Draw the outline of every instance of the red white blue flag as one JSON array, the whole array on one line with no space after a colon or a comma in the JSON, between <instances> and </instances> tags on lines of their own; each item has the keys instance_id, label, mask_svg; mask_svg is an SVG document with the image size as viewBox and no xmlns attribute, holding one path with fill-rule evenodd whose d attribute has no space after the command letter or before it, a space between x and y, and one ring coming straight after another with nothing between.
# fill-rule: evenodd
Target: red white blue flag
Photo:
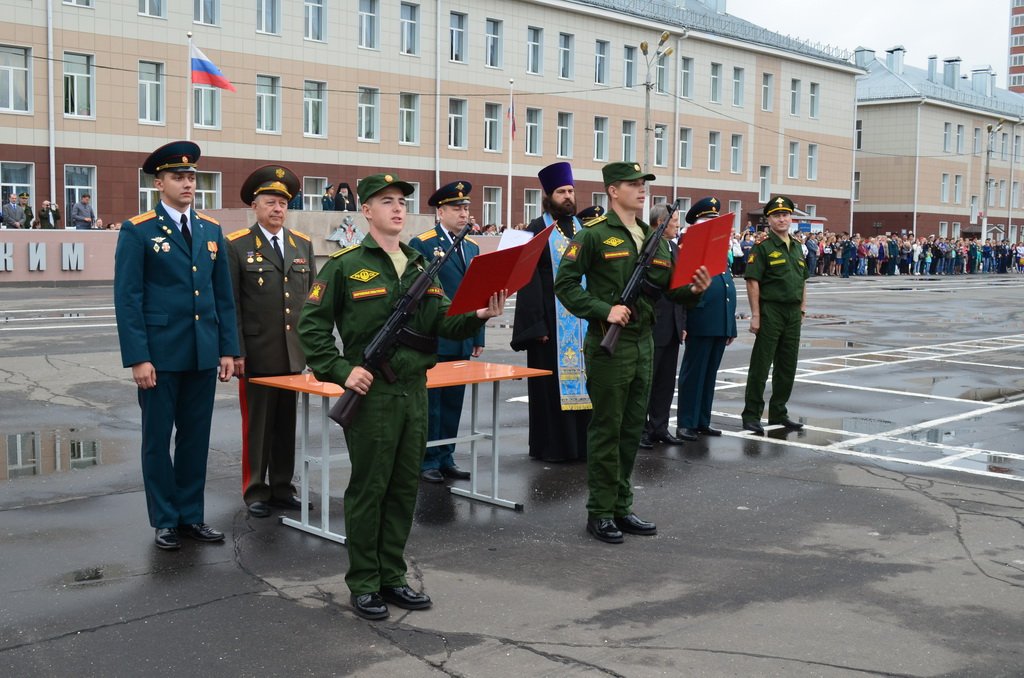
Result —
<instances>
[{"instance_id":1,"label":"red white blue flag","mask_svg":"<svg viewBox=\"0 0 1024 678\"><path fill-rule=\"evenodd\" d=\"M236 89L211 60L196 46L192 44L191 49L191 64L192 82L195 84L203 84L235 92Z\"/></svg>"}]
</instances>

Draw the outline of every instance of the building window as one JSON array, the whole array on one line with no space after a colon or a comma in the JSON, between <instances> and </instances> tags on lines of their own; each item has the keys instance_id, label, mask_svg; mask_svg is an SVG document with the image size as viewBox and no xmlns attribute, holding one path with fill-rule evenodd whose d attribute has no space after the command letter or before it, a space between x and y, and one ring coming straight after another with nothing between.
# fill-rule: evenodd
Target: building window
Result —
<instances>
[{"instance_id":1,"label":"building window","mask_svg":"<svg viewBox=\"0 0 1024 678\"><path fill-rule=\"evenodd\" d=\"M775 76L770 73L761 73L761 111L771 111L775 104Z\"/></svg>"},{"instance_id":2,"label":"building window","mask_svg":"<svg viewBox=\"0 0 1024 678\"><path fill-rule=\"evenodd\" d=\"M194 117L194 125L198 128L220 128L220 89L205 85L194 85L193 89Z\"/></svg>"},{"instance_id":3,"label":"building window","mask_svg":"<svg viewBox=\"0 0 1024 678\"><path fill-rule=\"evenodd\" d=\"M573 153L573 114L568 112L558 112L557 117L556 156L560 158L571 158Z\"/></svg>"},{"instance_id":4,"label":"building window","mask_svg":"<svg viewBox=\"0 0 1024 678\"><path fill-rule=\"evenodd\" d=\"M709 133L708 150L708 170L715 172L720 171L721 136L720 132L713 131Z\"/></svg>"},{"instance_id":5,"label":"building window","mask_svg":"<svg viewBox=\"0 0 1024 678\"><path fill-rule=\"evenodd\" d=\"M540 189L526 189L524 192L524 220L527 224L541 215L541 202L542 198Z\"/></svg>"},{"instance_id":6,"label":"building window","mask_svg":"<svg viewBox=\"0 0 1024 678\"><path fill-rule=\"evenodd\" d=\"M979 127L975 127L973 131L972 153L976 155L981 152L981 130Z\"/></svg>"},{"instance_id":7,"label":"building window","mask_svg":"<svg viewBox=\"0 0 1024 678\"><path fill-rule=\"evenodd\" d=\"M738 134L731 134L730 161L730 172L738 174L742 172L742 135Z\"/></svg>"},{"instance_id":8,"label":"building window","mask_svg":"<svg viewBox=\"0 0 1024 678\"><path fill-rule=\"evenodd\" d=\"M948 238L948 221L940 221L938 226L939 234L939 238Z\"/></svg>"},{"instance_id":9,"label":"building window","mask_svg":"<svg viewBox=\"0 0 1024 678\"><path fill-rule=\"evenodd\" d=\"M165 8L163 0L138 0L138 14L158 18L163 18L165 15Z\"/></svg>"},{"instance_id":10,"label":"building window","mask_svg":"<svg viewBox=\"0 0 1024 678\"><path fill-rule=\"evenodd\" d=\"M818 176L818 144L808 144L807 171L807 180L817 180Z\"/></svg>"},{"instance_id":11,"label":"building window","mask_svg":"<svg viewBox=\"0 0 1024 678\"><path fill-rule=\"evenodd\" d=\"M963 175L954 175L954 204L961 204L963 197Z\"/></svg>"},{"instance_id":12,"label":"building window","mask_svg":"<svg viewBox=\"0 0 1024 678\"><path fill-rule=\"evenodd\" d=\"M1013 161L1018 162L1021 157L1021 142L1022 138L1021 135L1015 135L1014 138L1012 153Z\"/></svg>"},{"instance_id":13,"label":"building window","mask_svg":"<svg viewBox=\"0 0 1024 678\"><path fill-rule=\"evenodd\" d=\"M325 120L327 108L326 103L326 83L317 81L304 81L304 98L303 102L304 124L304 135L320 137L326 136L326 127Z\"/></svg>"},{"instance_id":14,"label":"building window","mask_svg":"<svg viewBox=\"0 0 1024 678\"><path fill-rule=\"evenodd\" d=\"M600 84L604 85L608 84L608 65L609 41L597 40L595 44L595 84Z\"/></svg>"},{"instance_id":15,"label":"building window","mask_svg":"<svg viewBox=\"0 0 1024 678\"><path fill-rule=\"evenodd\" d=\"M771 183L771 167L762 165L759 169L759 192L758 201L761 203L765 203L770 199L772 187Z\"/></svg>"},{"instance_id":16,"label":"building window","mask_svg":"<svg viewBox=\"0 0 1024 678\"><path fill-rule=\"evenodd\" d=\"M669 55L663 54L657 58L655 65L655 91L660 94L668 94L668 88L667 60Z\"/></svg>"},{"instance_id":17,"label":"building window","mask_svg":"<svg viewBox=\"0 0 1024 678\"><path fill-rule=\"evenodd\" d=\"M636 57L637 47L626 45L624 49L623 83L625 88L630 88L634 87L636 79Z\"/></svg>"},{"instance_id":18,"label":"building window","mask_svg":"<svg viewBox=\"0 0 1024 678\"><path fill-rule=\"evenodd\" d=\"M607 211L607 193L603 192L598 193L592 193L591 202L593 206L600 206L603 210Z\"/></svg>"},{"instance_id":19,"label":"building window","mask_svg":"<svg viewBox=\"0 0 1024 678\"><path fill-rule=\"evenodd\" d=\"M503 21L499 20L487 18L485 28L485 65L494 68L501 68L503 59L502 40Z\"/></svg>"},{"instance_id":20,"label":"building window","mask_svg":"<svg viewBox=\"0 0 1024 678\"><path fill-rule=\"evenodd\" d=\"M81 7L93 7L93 0L63 0L63 4Z\"/></svg>"},{"instance_id":21,"label":"building window","mask_svg":"<svg viewBox=\"0 0 1024 678\"><path fill-rule=\"evenodd\" d=\"M679 128L679 149L678 164L680 169L690 169L692 166L692 128Z\"/></svg>"},{"instance_id":22,"label":"building window","mask_svg":"<svg viewBox=\"0 0 1024 678\"><path fill-rule=\"evenodd\" d=\"M379 30L378 26L379 12L379 5L378 0L359 0L358 27L358 46L363 48L374 49L378 49L379 43Z\"/></svg>"},{"instance_id":23,"label":"building window","mask_svg":"<svg viewBox=\"0 0 1024 678\"><path fill-rule=\"evenodd\" d=\"M744 95L745 73L744 68L733 68L733 86L732 105L738 107L743 107L744 103Z\"/></svg>"},{"instance_id":24,"label":"building window","mask_svg":"<svg viewBox=\"0 0 1024 678\"><path fill-rule=\"evenodd\" d=\"M940 184L940 202L947 203L949 202L950 175L947 173L942 173Z\"/></svg>"},{"instance_id":25,"label":"building window","mask_svg":"<svg viewBox=\"0 0 1024 678\"><path fill-rule=\"evenodd\" d=\"M463 99L449 98L448 126L448 132L449 136L448 141L449 148L465 149L468 145L467 124L467 101Z\"/></svg>"},{"instance_id":26,"label":"building window","mask_svg":"<svg viewBox=\"0 0 1024 678\"><path fill-rule=\"evenodd\" d=\"M718 63L712 63L710 69L710 103L721 103L722 90L722 64Z\"/></svg>"},{"instance_id":27,"label":"building window","mask_svg":"<svg viewBox=\"0 0 1024 678\"><path fill-rule=\"evenodd\" d=\"M29 108L29 86L30 82L29 73L30 54L29 49L6 46L0 46L0 111L28 112Z\"/></svg>"},{"instance_id":28,"label":"building window","mask_svg":"<svg viewBox=\"0 0 1024 678\"><path fill-rule=\"evenodd\" d=\"M949 122L945 122L943 129L943 151L949 153L953 151L953 141L952 137L953 133L953 125Z\"/></svg>"},{"instance_id":29,"label":"building window","mask_svg":"<svg viewBox=\"0 0 1024 678\"><path fill-rule=\"evenodd\" d=\"M419 107L420 95L413 93L403 93L399 96L399 143L415 145L419 143Z\"/></svg>"},{"instance_id":30,"label":"building window","mask_svg":"<svg viewBox=\"0 0 1024 678\"><path fill-rule=\"evenodd\" d=\"M379 141L379 89L367 87L358 87L357 116L357 138L361 141Z\"/></svg>"},{"instance_id":31,"label":"building window","mask_svg":"<svg viewBox=\"0 0 1024 678\"><path fill-rule=\"evenodd\" d=\"M460 13L452 12L450 15L449 34L450 40L450 61L464 63L466 60L466 29L467 15Z\"/></svg>"},{"instance_id":32,"label":"building window","mask_svg":"<svg viewBox=\"0 0 1024 678\"><path fill-rule=\"evenodd\" d=\"M256 75L256 130L260 132L280 132L280 78L272 76Z\"/></svg>"},{"instance_id":33,"label":"building window","mask_svg":"<svg viewBox=\"0 0 1024 678\"><path fill-rule=\"evenodd\" d=\"M685 98L692 98L693 94L693 58L684 57L680 59L681 71L681 96Z\"/></svg>"},{"instance_id":34,"label":"building window","mask_svg":"<svg viewBox=\"0 0 1024 678\"><path fill-rule=\"evenodd\" d=\"M1008 160L1009 138L1009 134L1004 132L1001 136L1000 143L1000 159L1004 161Z\"/></svg>"},{"instance_id":35,"label":"building window","mask_svg":"<svg viewBox=\"0 0 1024 678\"><path fill-rule=\"evenodd\" d=\"M791 109L790 113L794 116L800 116L801 98L801 80L797 79L791 79Z\"/></svg>"},{"instance_id":36,"label":"building window","mask_svg":"<svg viewBox=\"0 0 1024 678\"><path fill-rule=\"evenodd\" d=\"M527 30L527 62L526 69L529 74L541 74L543 69L543 29L530 26Z\"/></svg>"},{"instance_id":37,"label":"building window","mask_svg":"<svg viewBox=\"0 0 1024 678\"><path fill-rule=\"evenodd\" d=\"M574 35L560 32L559 37L559 49L558 74L561 79L574 79Z\"/></svg>"},{"instance_id":38,"label":"building window","mask_svg":"<svg viewBox=\"0 0 1024 678\"><path fill-rule=\"evenodd\" d=\"M485 186L483 190L483 221L484 225L497 225L503 223L501 216L501 188Z\"/></svg>"},{"instance_id":39,"label":"building window","mask_svg":"<svg viewBox=\"0 0 1024 678\"><path fill-rule=\"evenodd\" d=\"M636 156L635 142L636 132L636 122L627 120L622 122L622 160L628 162L635 162Z\"/></svg>"},{"instance_id":40,"label":"building window","mask_svg":"<svg viewBox=\"0 0 1024 678\"><path fill-rule=\"evenodd\" d=\"M140 169L138 174L139 178L138 190L139 200L139 214L147 212L155 208L156 203L159 202L159 192L153 185L154 176L147 174Z\"/></svg>"},{"instance_id":41,"label":"building window","mask_svg":"<svg viewBox=\"0 0 1024 678\"><path fill-rule=\"evenodd\" d=\"M407 212L411 214L416 214L420 213L419 205L420 191L420 186L419 182L409 182L414 189L412 193L404 198Z\"/></svg>"},{"instance_id":42,"label":"building window","mask_svg":"<svg viewBox=\"0 0 1024 678\"><path fill-rule=\"evenodd\" d=\"M527 155L541 155L542 110L535 108L526 108L526 128L525 151Z\"/></svg>"},{"instance_id":43,"label":"building window","mask_svg":"<svg viewBox=\"0 0 1024 678\"><path fill-rule=\"evenodd\" d=\"M327 181L326 177L308 177L303 177L302 191L303 197L303 209L306 211L322 211L323 206L322 197L326 190Z\"/></svg>"},{"instance_id":44,"label":"building window","mask_svg":"<svg viewBox=\"0 0 1024 678\"><path fill-rule=\"evenodd\" d=\"M214 26L218 25L220 13L220 0L194 0L193 22Z\"/></svg>"},{"instance_id":45,"label":"building window","mask_svg":"<svg viewBox=\"0 0 1024 678\"><path fill-rule=\"evenodd\" d=\"M741 228L742 208L742 202L737 200L730 200L728 204L728 212L733 214L733 229L735 232L739 232Z\"/></svg>"},{"instance_id":46,"label":"building window","mask_svg":"<svg viewBox=\"0 0 1024 678\"><path fill-rule=\"evenodd\" d=\"M667 166L667 125L659 124L654 126L654 165L662 167Z\"/></svg>"},{"instance_id":47,"label":"building window","mask_svg":"<svg viewBox=\"0 0 1024 678\"><path fill-rule=\"evenodd\" d=\"M1020 185L1018 181L1013 181L1011 188L1011 207L1016 209L1020 207ZM960 179L959 175L957 178Z\"/></svg>"},{"instance_id":48,"label":"building window","mask_svg":"<svg viewBox=\"0 0 1024 678\"><path fill-rule=\"evenodd\" d=\"M279 25L280 21L280 5L279 0L256 0L257 13L256 22L256 28L257 32L272 34L278 34L280 31Z\"/></svg>"},{"instance_id":49,"label":"building window","mask_svg":"<svg viewBox=\"0 0 1024 678\"><path fill-rule=\"evenodd\" d=\"M212 210L221 208L220 192L221 174L217 172L196 172L196 185L194 201L194 208L200 210Z\"/></svg>"},{"instance_id":50,"label":"building window","mask_svg":"<svg viewBox=\"0 0 1024 678\"><path fill-rule=\"evenodd\" d=\"M304 5L304 18L305 30L304 37L310 40L323 41L325 36L325 29L324 0L305 0Z\"/></svg>"},{"instance_id":51,"label":"building window","mask_svg":"<svg viewBox=\"0 0 1024 678\"><path fill-rule=\"evenodd\" d=\"M77 117L93 117L95 113L93 105L93 56L80 54L64 53L64 112L66 116Z\"/></svg>"},{"instance_id":52,"label":"building window","mask_svg":"<svg viewBox=\"0 0 1024 678\"><path fill-rule=\"evenodd\" d=\"M11 193L18 194L25 192L33 195L32 186L34 174L34 164L30 163L6 162L0 162L0 201L6 204ZM65 213L70 213L70 205L65 205Z\"/></svg>"},{"instance_id":53,"label":"building window","mask_svg":"<svg viewBox=\"0 0 1024 678\"><path fill-rule=\"evenodd\" d=\"M160 124L164 119L164 64L155 62L139 61L139 122Z\"/></svg>"},{"instance_id":54,"label":"building window","mask_svg":"<svg viewBox=\"0 0 1024 678\"><path fill-rule=\"evenodd\" d=\"M608 159L609 143L608 138L608 125L609 121L607 117L598 116L594 118L594 160L606 162Z\"/></svg>"},{"instance_id":55,"label":"building window","mask_svg":"<svg viewBox=\"0 0 1024 678\"><path fill-rule=\"evenodd\" d=\"M788 163L788 168L787 177L791 179L795 179L799 178L799 142L789 142Z\"/></svg>"},{"instance_id":56,"label":"building window","mask_svg":"<svg viewBox=\"0 0 1024 678\"><path fill-rule=\"evenodd\" d=\"M84 195L91 195L91 206L96 214L100 213L98 197L96 191L96 167L84 165L65 165L64 173L65 193L65 211L70 214L71 206L80 201Z\"/></svg>"},{"instance_id":57,"label":"building window","mask_svg":"<svg viewBox=\"0 0 1024 678\"><path fill-rule=\"evenodd\" d=\"M961 155L965 153L966 135L965 125L961 124L958 124L956 128L956 153Z\"/></svg>"},{"instance_id":58,"label":"building window","mask_svg":"<svg viewBox=\"0 0 1024 678\"><path fill-rule=\"evenodd\" d=\"M999 207L1006 207L1007 191L1007 183L1005 179L1001 179L998 186L999 194Z\"/></svg>"},{"instance_id":59,"label":"building window","mask_svg":"<svg viewBox=\"0 0 1024 678\"><path fill-rule=\"evenodd\" d=\"M809 117L813 119L819 118L820 112L820 84L813 82L809 84Z\"/></svg>"},{"instance_id":60,"label":"building window","mask_svg":"<svg viewBox=\"0 0 1024 678\"><path fill-rule=\"evenodd\" d=\"M400 49L402 54L409 55L419 55L419 5L410 3L402 2L401 7L400 23L401 25L401 44Z\"/></svg>"},{"instance_id":61,"label":"building window","mask_svg":"<svg viewBox=\"0 0 1024 678\"><path fill-rule=\"evenodd\" d=\"M855 150L861 150L862 148L863 122L860 118L855 121Z\"/></svg>"},{"instance_id":62,"label":"building window","mask_svg":"<svg viewBox=\"0 0 1024 678\"><path fill-rule=\"evenodd\" d=\"M970 198L970 223L977 223L977 219L979 211L979 196L973 194Z\"/></svg>"},{"instance_id":63,"label":"building window","mask_svg":"<svg viewBox=\"0 0 1024 678\"><path fill-rule=\"evenodd\" d=\"M485 103L484 114L484 149L488 151L497 152L502 151L502 138L503 134L502 125L502 108L501 104L495 103Z\"/></svg>"},{"instance_id":64,"label":"building window","mask_svg":"<svg viewBox=\"0 0 1024 678\"><path fill-rule=\"evenodd\" d=\"M853 201L860 201L861 174L859 170L854 172L853 187Z\"/></svg>"}]
</instances>

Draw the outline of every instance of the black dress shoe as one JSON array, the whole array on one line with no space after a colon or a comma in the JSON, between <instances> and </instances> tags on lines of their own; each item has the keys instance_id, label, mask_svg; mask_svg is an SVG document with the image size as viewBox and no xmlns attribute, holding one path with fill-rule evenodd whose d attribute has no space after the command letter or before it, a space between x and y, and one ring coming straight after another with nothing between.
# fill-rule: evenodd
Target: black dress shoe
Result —
<instances>
[{"instance_id":1,"label":"black dress shoe","mask_svg":"<svg viewBox=\"0 0 1024 678\"><path fill-rule=\"evenodd\" d=\"M649 450L654 448L653 442L651 440L646 434L643 434L637 446L641 449Z\"/></svg>"},{"instance_id":2,"label":"black dress shoe","mask_svg":"<svg viewBox=\"0 0 1024 678\"><path fill-rule=\"evenodd\" d=\"M454 465L442 467L438 470L443 477L458 480L469 480L471 477L471 473L467 471L461 470L458 466L453 464Z\"/></svg>"},{"instance_id":3,"label":"black dress shoe","mask_svg":"<svg viewBox=\"0 0 1024 678\"><path fill-rule=\"evenodd\" d=\"M270 506L267 502L256 501L248 505L248 511L253 517L260 518L269 517L272 512Z\"/></svg>"},{"instance_id":4,"label":"black dress shoe","mask_svg":"<svg viewBox=\"0 0 1024 678\"><path fill-rule=\"evenodd\" d=\"M610 518L588 518L587 531L598 540L608 543L618 544L624 541L622 533L616 526L615 521Z\"/></svg>"},{"instance_id":5,"label":"black dress shoe","mask_svg":"<svg viewBox=\"0 0 1024 678\"><path fill-rule=\"evenodd\" d=\"M676 433L677 438L683 441L696 441L698 437L695 429L687 428L677 428Z\"/></svg>"},{"instance_id":6,"label":"black dress shoe","mask_svg":"<svg viewBox=\"0 0 1024 678\"><path fill-rule=\"evenodd\" d=\"M178 550L181 546L176 528L156 528L155 535L155 545L162 550Z\"/></svg>"},{"instance_id":7,"label":"black dress shoe","mask_svg":"<svg viewBox=\"0 0 1024 678\"><path fill-rule=\"evenodd\" d=\"M428 469L421 472L420 475L421 480L432 483L444 483L444 478L439 469Z\"/></svg>"},{"instance_id":8,"label":"black dress shoe","mask_svg":"<svg viewBox=\"0 0 1024 678\"><path fill-rule=\"evenodd\" d=\"M351 604L355 613L359 616L369 620L381 620L389 617L389 611L385 602L378 592L357 595L351 594Z\"/></svg>"},{"instance_id":9,"label":"black dress shoe","mask_svg":"<svg viewBox=\"0 0 1024 678\"><path fill-rule=\"evenodd\" d=\"M652 442L664 443L670 445L678 445L682 443L683 439L674 436L667 432L653 436L652 437Z\"/></svg>"},{"instance_id":10,"label":"black dress shoe","mask_svg":"<svg viewBox=\"0 0 1024 678\"><path fill-rule=\"evenodd\" d=\"M196 523L187 525L179 525L178 531L184 536L203 542L219 542L224 541L225 535L221 532L211 527L205 523Z\"/></svg>"},{"instance_id":11,"label":"black dress shoe","mask_svg":"<svg viewBox=\"0 0 1024 678\"><path fill-rule=\"evenodd\" d=\"M743 429L751 432L757 435L764 435L764 429L760 423L755 421L749 422L743 422L742 427Z\"/></svg>"},{"instance_id":12,"label":"black dress shoe","mask_svg":"<svg viewBox=\"0 0 1024 678\"><path fill-rule=\"evenodd\" d=\"M392 587L382 587L381 592L381 596L385 601L403 609L412 610L419 610L431 607L432 603L431 599L426 594L418 593L406 585Z\"/></svg>"},{"instance_id":13,"label":"black dress shoe","mask_svg":"<svg viewBox=\"0 0 1024 678\"><path fill-rule=\"evenodd\" d=\"M708 426L703 427L699 427L695 430L699 433L708 436L714 436L712 437L722 436L722 431Z\"/></svg>"},{"instance_id":14,"label":"black dress shoe","mask_svg":"<svg viewBox=\"0 0 1024 678\"><path fill-rule=\"evenodd\" d=\"M301 510L302 506L301 500L294 496L291 496L283 498L275 497L270 499L267 503L269 506L289 510ZM309 509L313 508L312 501L309 504Z\"/></svg>"},{"instance_id":15,"label":"black dress shoe","mask_svg":"<svg viewBox=\"0 0 1024 678\"><path fill-rule=\"evenodd\" d=\"M801 430L804 426L803 424L792 420L787 417L781 420L773 422L769 422L769 424L780 425L789 430Z\"/></svg>"},{"instance_id":16,"label":"black dress shoe","mask_svg":"<svg viewBox=\"0 0 1024 678\"><path fill-rule=\"evenodd\" d=\"M636 535L649 536L657 534L657 529L655 524L651 522L643 520L634 513L631 513L625 516L615 518L614 523L622 532Z\"/></svg>"}]
</instances>

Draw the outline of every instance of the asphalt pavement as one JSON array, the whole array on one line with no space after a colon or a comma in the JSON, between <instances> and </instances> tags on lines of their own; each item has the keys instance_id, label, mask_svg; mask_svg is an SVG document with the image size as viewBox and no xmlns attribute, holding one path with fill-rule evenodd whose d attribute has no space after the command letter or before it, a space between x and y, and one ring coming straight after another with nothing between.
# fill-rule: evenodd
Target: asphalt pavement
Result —
<instances>
[{"instance_id":1,"label":"asphalt pavement","mask_svg":"<svg viewBox=\"0 0 1024 678\"><path fill-rule=\"evenodd\" d=\"M344 546L247 514L240 495L240 421L235 384L218 386L207 490L207 521L229 534L222 546L186 542L180 552L157 551L147 519L139 465L139 409L129 375L120 365L110 287L0 289L0 432L6 443L9 480L0 480L0 664L2 676L606 676L1020 676L1024 657L1024 275L925 278L813 279L791 414L808 425L798 434L770 428L764 439L741 432L738 418L752 338L744 323L722 366L713 422L726 436L640 452L634 476L637 514L658 524L659 534L609 546L585 535L585 465L534 462L527 455L526 383L510 382L502 389L500 496L524 504L521 513L452 495L443 486L422 486L407 554L411 583L436 601L430 611L393 611L386 622L367 622L351 613L343 577L348 561ZM491 322L485 360L525 365L525 356L508 349L514 299L505 318ZM343 530L341 495L349 474L342 461L332 471L331 524ZM320 445L319 406L313 406L312 446ZM478 476L489 487L488 456L480 455ZM336 454L345 452L339 429L328 431ZM490 390L482 388L481 412L489 422ZM313 473L313 501L320 509L319 476ZM467 468L469 451L460 446L456 459Z\"/></svg>"}]
</instances>

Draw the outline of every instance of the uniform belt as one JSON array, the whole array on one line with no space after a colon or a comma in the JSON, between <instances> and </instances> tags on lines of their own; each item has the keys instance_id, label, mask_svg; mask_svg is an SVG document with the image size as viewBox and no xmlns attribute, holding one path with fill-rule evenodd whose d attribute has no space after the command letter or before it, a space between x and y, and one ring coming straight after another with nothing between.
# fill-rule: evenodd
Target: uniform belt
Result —
<instances>
[{"instance_id":1,"label":"uniform belt","mask_svg":"<svg viewBox=\"0 0 1024 678\"><path fill-rule=\"evenodd\" d=\"M438 350L438 337L421 333L414 330L406 326L399 333L397 339L399 343L419 352L427 354L436 354Z\"/></svg>"}]
</instances>

